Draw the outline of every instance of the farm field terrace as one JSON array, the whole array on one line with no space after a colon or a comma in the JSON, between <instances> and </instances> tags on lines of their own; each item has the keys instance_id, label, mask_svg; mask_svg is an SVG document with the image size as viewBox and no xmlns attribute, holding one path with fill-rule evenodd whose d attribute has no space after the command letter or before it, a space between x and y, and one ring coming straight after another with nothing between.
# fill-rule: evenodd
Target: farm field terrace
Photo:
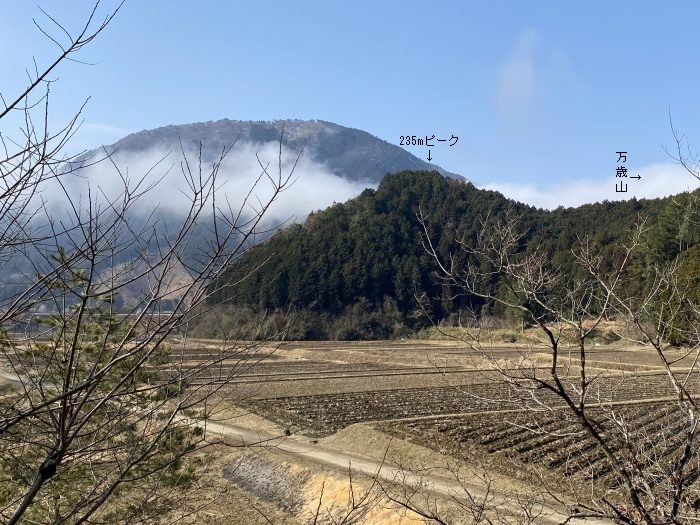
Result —
<instances>
[{"instance_id":1,"label":"farm field terrace","mask_svg":"<svg viewBox=\"0 0 700 525\"><path fill-rule=\"evenodd\" d=\"M244 366L237 360L223 360L194 379L193 383L215 381L224 385L219 395L222 417L239 415L230 421L308 438L310 443L329 442L375 456L382 453L358 438L352 442L335 438L356 426L432 450L451 460L470 464L476 461L503 476L524 481L543 475L571 490L581 490L592 478L608 489L615 489L614 479L600 452L556 399L542 390L535 395L504 383L495 365L517 378L524 378L516 365L525 363L523 370L545 376L548 355L545 348L505 345L491 346L479 352L456 341L387 341L383 342L288 342L259 351L266 357ZM624 419L641 446L646 446L656 462L673 461L682 445L674 433L683 426L666 373L649 349L617 346L596 346L587 353L587 372L592 379L588 403L599 419L601 432L612 431L611 414ZM690 358L670 350L676 371L688 373L688 391L700 393L700 381ZM559 372L565 383L576 384L580 370L575 354L564 349ZM199 354L209 359L217 353L217 344L213 341L180 357L181 366L195 366ZM696 487L700 465L691 464L688 481Z\"/></svg>"}]
</instances>

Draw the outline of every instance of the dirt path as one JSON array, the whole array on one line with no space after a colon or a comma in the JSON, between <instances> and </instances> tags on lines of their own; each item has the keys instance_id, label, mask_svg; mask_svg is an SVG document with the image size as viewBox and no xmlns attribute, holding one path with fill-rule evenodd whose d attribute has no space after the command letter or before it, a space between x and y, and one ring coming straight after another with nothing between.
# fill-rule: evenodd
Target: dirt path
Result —
<instances>
[{"instance_id":1,"label":"dirt path","mask_svg":"<svg viewBox=\"0 0 700 525\"><path fill-rule=\"evenodd\" d=\"M393 481L399 479L412 486L426 485L430 491L448 497L457 497L467 489L477 497L485 495L482 486L476 483L472 484L460 483L450 477L435 475L419 476L377 459L349 452L327 448L315 443L311 440L300 436L285 436L277 437L258 432L249 428L227 424L207 422L205 432L222 437L242 445L271 447L294 456L346 471L350 467L354 471L370 477L376 476L383 481ZM552 508L542 508L536 523L547 524L560 524L567 518L562 512ZM509 494L497 494L494 499L499 508L515 514L522 512ZM605 523L601 521L579 520L570 523L584 524Z\"/></svg>"}]
</instances>

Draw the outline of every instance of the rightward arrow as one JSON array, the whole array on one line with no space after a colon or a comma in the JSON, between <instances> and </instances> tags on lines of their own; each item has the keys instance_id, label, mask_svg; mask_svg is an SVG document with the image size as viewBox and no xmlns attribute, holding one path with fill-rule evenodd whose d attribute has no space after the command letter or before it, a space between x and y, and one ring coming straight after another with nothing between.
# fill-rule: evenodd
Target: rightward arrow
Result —
<instances>
[{"instance_id":1,"label":"rightward arrow","mask_svg":"<svg viewBox=\"0 0 700 525\"><path fill-rule=\"evenodd\" d=\"M637 179L637 180L641 179L641 176L639 175L635 175L637 176L632 176L629 178Z\"/></svg>"},{"instance_id":2,"label":"rightward arrow","mask_svg":"<svg viewBox=\"0 0 700 525\"><path fill-rule=\"evenodd\" d=\"M427 160L429 161L432 160L430 149L429 148Z\"/></svg>"}]
</instances>

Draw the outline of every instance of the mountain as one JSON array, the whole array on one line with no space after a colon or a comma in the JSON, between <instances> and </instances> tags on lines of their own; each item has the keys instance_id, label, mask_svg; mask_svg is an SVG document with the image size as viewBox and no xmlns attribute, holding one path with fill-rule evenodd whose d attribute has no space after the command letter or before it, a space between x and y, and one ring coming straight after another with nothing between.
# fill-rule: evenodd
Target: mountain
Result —
<instances>
[{"instance_id":1,"label":"mountain","mask_svg":"<svg viewBox=\"0 0 700 525\"><path fill-rule=\"evenodd\" d=\"M417 217L418 210L427 218L433 243L443 259L448 260L459 239L473 245L485 219L496 220L509 213L518 218L521 231L527 232L523 241L529 250L544 250L554 265L571 276L580 272L570 252L577 238L590 237L599 248L602 261L613 261L639 216L646 218L649 228L633 271L640 273L635 285L643 286L648 268L682 257L697 260L700 247L700 232L690 226L697 223L699 210L689 207L697 201L684 194L664 199L607 202L551 211L541 210L509 200L497 192L482 190L463 180L446 178L435 172L400 172L386 176L376 190L368 189L355 198L310 215L304 223L292 225L246 253L244 257L229 269L226 278L211 288L211 304L229 304L229 318L242 322L250 311L295 312L290 338L346 339L398 337L427 324L426 311L435 321L448 320L467 309L483 313L504 313L477 297L458 294L435 276L436 263L425 251L422 241L422 229ZM469 256L456 250L456 264L465 264ZM242 283L239 278L253 268L261 268ZM492 290L500 291L498 277L493 276ZM238 282L237 286L227 287L226 282ZM422 296L424 300L419 306L417 298Z\"/></svg>"},{"instance_id":2,"label":"mountain","mask_svg":"<svg viewBox=\"0 0 700 525\"><path fill-rule=\"evenodd\" d=\"M431 169L450 176L442 168L425 162L401 148L362 131L323 121L314 120L242 121L224 119L218 121L166 126L131 134L106 148L112 155L112 162L98 161L105 156L99 149L88 152L69 165L79 172L62 179L62 188L51 187L45 192L51 211L60 218L67 208L63 193L63 189L78 202L84 201L89 184L95 199L114 198L124 189L122 175L127 176L132 187L144 180L158 185L132 205L129 219L138 222L149 216L156 222L160 235L167 236L167 231L177 231L183 211L189 208L187 183L180 170L181 147L196 170L194 158L201 145L205 173L226 147L234 146L217 176L218 202L225 200L236 211L241 205L245 191L253 186L261 171L255 156L259 154L262 162L270 162L275 170L280 138L283 142L285 163L303 149L303 156L294 173L293 182L267 212L256 239L264 239L275 225L290 221L304 220L310 212L355 196L368 186L376 186L387 173L409 169ZM198 221L182 255L187 262L205 248L212 223L205 213ZM0 268L0 281L24 281L23 273L31 274L32 262L18 259ZM117 300L119 308L136 304L147 284L140 279L126 284ZM109 261L114 266L127 267L136 254L134 250L123 250ZM269 186L264 179L256 188L255 197L265 202ZM17 292L19 285L11 290L6 286L0 288L0 296ZM131 273L124 273L124 281L129 282L140 268L136 266ZM178 271L177 282L183 282L187 272ZM107 263L100 270L108 273L111 269ZM153 237L154 249L159 237Z\"/></svg>"},{"instance_id":3,"label":"mountain","mask_svg":"<svg viewBox=\"0 0 700 525\"><path fill-rule=\"evenodd\" d=\"M310 159L326 166L336 175L347 180L377 184L386 174L402 170L435 170L444 175L458 177L433 164L420 159L403 149L361 130L345 127L331 122L316 120L243 121L223 119L217 121L167 126L131 134L109 147L110 152L116 149L124 153L138 153L157 148L178 151L180 140L186 149L195 150L201 141L205 159L212 160L221 152L222 148L231 144L236 138L243 143L265 144L278 141L284 127L284 145L296 153L303 146Z\"/></svg>"}]
</instances>

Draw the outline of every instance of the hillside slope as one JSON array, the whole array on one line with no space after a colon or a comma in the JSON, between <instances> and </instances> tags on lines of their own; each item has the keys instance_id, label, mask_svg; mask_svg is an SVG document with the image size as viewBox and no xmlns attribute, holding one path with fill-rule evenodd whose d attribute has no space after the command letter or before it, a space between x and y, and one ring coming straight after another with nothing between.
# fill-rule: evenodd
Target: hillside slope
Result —
<instances>
[{"instance_id":1,"label":"hillside slope","mask_svg":"<svg viewBox=\"0 0 700 525\"><path fill-rule=\"evenodd\" d=\"M528 249L545 249L555 265L570 273L577 271L570 251L577 238L588 236L597 243L605 259L611 260L639 216L646 217L649 228L641 268L677 256L664 247L668 240L688 230L669 211L677 206L678 198L608 202L548 212L512 201L495 192L480 190L467 182L442 177L436 172L402 172L387 176L376 190L366 190L356 198L311 215L304 223L291 226L248 252L229 272L227 279L233 279L248 269L263 265L253 277L234 287L212 288L211 302L229 304L250 309L272 311L289 308L304 312L305 324L295 335L299 337L389 337L407 329L419 327L428 320L418 312L417 296L425 296L427 310L435 320L444 319L467 307L489 313L494 307L475 297L460 296L436 279L434 261L426 254L421 241L421 228L416 215L419 209L427 217L433 242L445 258L455 247L455 238L474 242L485 218L498 219L509 210L520 218ZM330 319L342 317L347 321L343 329L323 330ZM694 238L685 240L685 250L700 240ZM490 284L497 290L498 281Z\"/></svg>"}]
</instances>

